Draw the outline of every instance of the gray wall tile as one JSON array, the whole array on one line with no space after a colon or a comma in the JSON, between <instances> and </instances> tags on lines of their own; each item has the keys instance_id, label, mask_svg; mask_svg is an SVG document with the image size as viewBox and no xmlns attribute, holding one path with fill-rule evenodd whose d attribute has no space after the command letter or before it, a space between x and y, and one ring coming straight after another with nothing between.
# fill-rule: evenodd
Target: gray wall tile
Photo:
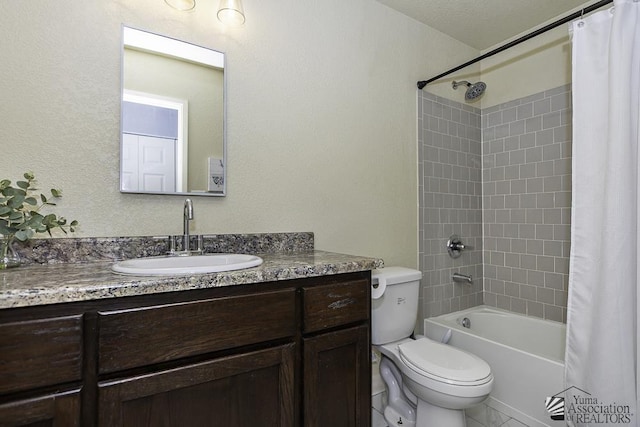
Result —
<instances>
[{"instance_id":1,"label":"gray wall tile","mask_svg":"<svg viewBox=\"0 0 640 427\"><path fill-rule=\"evenodd\" d=\"M482 156L481 140L483 123L494 128L493 134L501 135L499 140L494 143L495 152L504 152L504 137L509 135L509 123L503 126L503 109L495 109L495 115L489 111L483 118L479 109L460 103L442 100L426 94L432 105L423 109L418 138L422 154L419 165L421 207L425 208L420 225L420 268L423 273L420 307L424 317L430 317L483 304L482 227L482 163L494 166L495 157ZM465 244L473 248L464 252L460 258L454 260L448 256L445 245L451 234L459 234ZM474 279L473 285L454 283L451 278L454 272L472 275ZM505 115L509 122L517 120L515 106ZM447 125L443 127L437 119L447 119ZM502 162L508 165L508 154ZM486 190L495 193L495 186ZM421 96L425 97L426 92L422 91ZM422 322L418 321L418 331ZM427 105L423 100L423 107Z\"/></svg>"},{"instance_id":2,"label":"gray wall tile","mask_svg":"<svg viewBox=\"0 0 640 427\"><path fill-rule=\"evenodd\" d=\"M430 317L482 304L498 307L533 316L566 322L566 308L570 243L571 172L571 85L563 86L482 110L421 91L418 112L420 231L420 267L424 274L420 299L420 316ZM450 235L456 233L473 249L454 260L446 254L445 244ZM453 283L450 276L455 272L473 275L475 283L471 286Z\"/></svg>"},{"instance_id":3,"label":"gray wall tile","mask_svg":"<svg viewBox=\"0 0 640 427\"><path fill-rule=\"evenodd\" d=\"M492 286L485 289L483 297L486 304L549 319L566 321L566 292L568 280L568 260L570 240L571 172L571 85L565 85L520 100L516 113L516 119L511 122L503 120L501 126L512 125L519 120L525 120L525 133L520 134L520 147L502 145L502 155L509 153L511 162L520 166L518 179L512 176L507 179L502 173L500 164L488 162L483 163L483 190L504 189L509 181L513 198L509 200L509 216L503 213L496 203L484 203L483 208L484 220L491 219L490 227L485 227L485 272L501 268L506 265L513 268L511 282L500 278L497 273L492 280ZM509 251L504 251L504 258L486 248L491 239L509 235L511 242ZM489 152L497 143L495 133L489 132L488 121L480 121L486 124L483 128L483 152ZM515 287L509 283L519 283L519 295L515 295ZM502 109L495 109L492 114L498 115ZM510 227L517 225L517 235ZM516 271L516 257L520 263ZM506 117L513 117L510 111Z\"/></svg>"}]
</instances>

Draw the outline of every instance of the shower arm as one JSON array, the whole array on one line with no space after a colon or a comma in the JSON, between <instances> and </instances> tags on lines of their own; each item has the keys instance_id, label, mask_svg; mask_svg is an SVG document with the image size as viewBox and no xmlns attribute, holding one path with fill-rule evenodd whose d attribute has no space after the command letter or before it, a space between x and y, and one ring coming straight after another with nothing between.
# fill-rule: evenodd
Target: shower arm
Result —
<instances>
[{"instance_id":1,"label":"shower arm","mask_svg":"<svg viewBox=\"0 0 640 427\"><path fill-rule=\"evenodd\" d=\"M452 84L452 86L454 90L458 88L458 87L462 85L467 85L465 86L470 87L472 84L470 82L466 81L453 81Z\"/></svg>"}]
</instances>

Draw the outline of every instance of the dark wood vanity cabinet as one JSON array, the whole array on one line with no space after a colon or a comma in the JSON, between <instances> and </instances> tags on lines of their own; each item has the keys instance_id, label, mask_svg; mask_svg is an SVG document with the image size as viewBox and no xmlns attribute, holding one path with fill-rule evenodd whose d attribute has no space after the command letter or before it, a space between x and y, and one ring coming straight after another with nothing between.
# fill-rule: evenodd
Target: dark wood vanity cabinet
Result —
<instances>
[{"instance_id":1,"label":"dark wood vanity cabinet","mask_svg":"<svg viewBox=\"0 0 640 427\"><path fill-rule=\"evenodd\" d=\"M365 427L370 425L370 272L360 272L312 278L85 302L0 310L0 426L252 426L326 426Z\"/></svg>"},{"instance_id":2,"label":"dark wood vanity cabinet","mask_svg":"<svg viewBox=\"0 0 640 427\"><path fill-rule=\"evenodd\" d=\"M319 287L302 287L303 303L303 381L305 385L303 403L305 421L304 425L310 427L339 426L369 426L371 421L371 370L370 331L369 327L370 309L370 285L357 281L345 281ZM342 325L354 325L346 328Z\"/></svg>"}]
</instances>

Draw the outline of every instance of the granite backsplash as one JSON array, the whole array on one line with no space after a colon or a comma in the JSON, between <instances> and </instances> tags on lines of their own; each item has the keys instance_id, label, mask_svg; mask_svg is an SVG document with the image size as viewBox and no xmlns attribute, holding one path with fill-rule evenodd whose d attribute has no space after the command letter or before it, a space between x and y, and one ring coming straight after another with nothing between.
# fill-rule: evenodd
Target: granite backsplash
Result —
<instances>
[{"instance_id":1,"label":"granite backsplash","mask_svg":"<svg viewBox=\"0 0 640 427\"><path fill-rule=\"evenodd\" d=\"M166 255L169 249L169 236L143 236L139 237L101 237L34 239L24 242L14 242L14 248L20 256L22 264L43 264L82 263L102 261L114 261L142 257ZM212 235L203 235L204 253L245 253L249 254L264 253L276 253L305 252L314 250L314 234L310 232L295 232L289 233L228 234ZM195 245L196 236L192 236Z\"/></svg>"}]
</instances>

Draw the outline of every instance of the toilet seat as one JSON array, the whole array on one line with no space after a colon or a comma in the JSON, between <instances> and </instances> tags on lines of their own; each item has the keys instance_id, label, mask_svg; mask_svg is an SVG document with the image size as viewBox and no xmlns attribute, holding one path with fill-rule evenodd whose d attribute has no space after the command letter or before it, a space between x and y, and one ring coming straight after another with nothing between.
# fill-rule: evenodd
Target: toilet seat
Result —
<instances>
[{"instance_id":1,"label":"toilet seat","mask_svg":"<svg viewBox=\"0 0 640 427\"><path fill-rule=\"evenodd\" d=\"M492 380L491 370L488 364L480 358L472 354L451 346L423 338L416 340L411 340L398 345L398 351L400 358L405 365L416 373L430 378L435 381L443 382L452 385L471 386L484 384Z\"/></svg>"},{"instance_id":2,"label":"toilet seat","mask_svg":"<svg viewBox=\"0 0 640 427\"><path fill-rule=\"evenodd\" d=\"M481 359L453 346L436 342L425 337L417 340L407 338L377 347L384 356L390 358L400 371L407 386L418 398L450 409L457 409L452 406L451 400L452 396L460 408L464 409L464 402L468 403L488 396L493 386L494 377L488 364ZM455 358L461 354L465 355L460 358L471 366L470 371L474 371L473 366L481 366L475 371L479 374L461 376L471 380L463 381L447 378L439 365L444 365L443 358ZM429 353L423 353L434 348L438 350L439 355L428 369L429 363L420 363L420 358L429 358ZM442 396L449 396L443 400L442 400ZM464 356L470 356L469 360ZM462 367L466 366L463 362Z\"/></svg>"}]
</instances>

